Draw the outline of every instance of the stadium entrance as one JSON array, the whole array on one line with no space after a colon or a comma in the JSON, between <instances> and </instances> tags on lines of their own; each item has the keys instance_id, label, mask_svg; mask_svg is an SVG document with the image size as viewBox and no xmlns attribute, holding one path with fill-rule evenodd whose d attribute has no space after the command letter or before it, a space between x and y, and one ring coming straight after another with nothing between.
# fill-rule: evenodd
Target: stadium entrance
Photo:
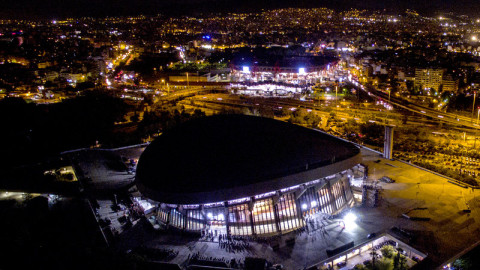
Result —
<instances>
[{"instance_id":1,"label":"stadium entrance","mask_svg":"<svg viewBox=\"0 0 480 270\"><path fill-rule=\"evenodd\" d=\"M225 208L221 207L217 208L213 208L205 210L207 218L207 225L206 230L209 235L213 237L216 237L221 234L227 234L227 231L225 215Z\"/></svg>"}]
</instances>

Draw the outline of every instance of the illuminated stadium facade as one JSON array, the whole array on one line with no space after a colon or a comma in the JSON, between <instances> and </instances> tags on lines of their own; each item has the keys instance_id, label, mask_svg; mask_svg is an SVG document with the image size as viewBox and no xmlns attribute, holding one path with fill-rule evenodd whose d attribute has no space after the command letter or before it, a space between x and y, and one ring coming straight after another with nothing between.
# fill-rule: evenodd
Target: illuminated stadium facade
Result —
<instances>
[{"instance_id":1,"label":"illuminated stadium facade","mask_svg":"<svg viewBox=\"0 0 480 270\"><path fill-rule=\"evenodd\" d=\"M331 67L327 64L319 63L318 65L312 64L312 59L305 57L291 57L280 64L279 62L272 66L259 66L253 63L245 63L238 65L234 65L232 69L232 77L235 82L276 82L303 85L319 82L321 77L326 76L326 71Z\"/></svg>"},{"instance_id":2,"label":"illuminated stadium facade","mask_svg":"<svg viewBox=\"0 0 480 270\"><path fill-rule=\"evenodd\" d=\"M256 50L247 54L240 54L231 61L231 70L232 80L234 83L257 84L272 83L287 86L308 86L322 81L322 78L327 77L327 73L331 66L336 65L336 59L320 56L307 55L303 51L282 49Z\"/></svg>"},{"instance_id":3,"label":"illuminated stadium facade","mask_svg":"<svg viewBox=\"0 0 480 270\"><path fill-rule=\"evenodd\" d=\"M137 169L136 184L143 195L157 202L157 219L170 226L190 231L213 231L235 235L271 235L289 232L304 226L304 216L319 212L335 214L353 205L353 195L350 185L350 178L357 173L361 159L359 149L352 144L320 132L276 120L250 116L224 115L204 118L191 121L163 134L148 146L140 158Z\"/></svg>"}]
</instances>

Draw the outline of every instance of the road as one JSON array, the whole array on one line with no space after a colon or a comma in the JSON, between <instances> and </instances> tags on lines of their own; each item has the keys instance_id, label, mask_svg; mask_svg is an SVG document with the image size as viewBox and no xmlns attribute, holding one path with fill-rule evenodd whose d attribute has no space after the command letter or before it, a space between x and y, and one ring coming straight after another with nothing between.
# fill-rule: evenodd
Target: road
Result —
<instances>
[{"instance_id":1,"label":"road","mask_svg":"<svg viewBox=\"0 0 480 270\"><path fill-rule=\"evenodd\" d=\"M422 115L430 117L437 120L435 121L443 122L457 126L466 127L472 129L477 129L480 127L478 124L474 123L472 118L458 115L451 113L443 112L439 111L426 107L415 104L405 100L394 97L389 97L389 95L371 86L366 86L362 85L357 81L351 81L351 85L360 90L364 91L368 94L382 100L387 102L394 106Z\"/></svg>"},{"instance_id":2,"label":"road","mask_svg":"<svg viewBox=\"0 0 480 270\"><path fill-rule=\"evenodd\" d=\"M163 103L167 103L178 99L197 95L201 93L212 92L226 92L227 90L218 87L208 86L200 86L196 87L192 87L185 89L173 91L170 93L166 95L159 98L158 102Z\"/></svg>"}]
</instances>

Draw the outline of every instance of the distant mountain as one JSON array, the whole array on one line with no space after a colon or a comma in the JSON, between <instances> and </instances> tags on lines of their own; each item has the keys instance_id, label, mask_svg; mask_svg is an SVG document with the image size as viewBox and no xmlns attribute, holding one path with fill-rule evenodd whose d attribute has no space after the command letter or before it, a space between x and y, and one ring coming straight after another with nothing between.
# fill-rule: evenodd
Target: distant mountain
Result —
<instances>
[{"instance_id":1,"label":"distant mountain","mask_svg":"<svg viewBox=\"0 0 480 270\"><path fill-rule=\"evenodd\" d=\"M69 17L92 16L96 17L145 14L155 14L162 13L168 15L194 14L212 12L246 11L250 12L265 9L288 7L327 7L339 10L352 8L386 10L392 12L402 12L406 9L415 9L421 13L429 15L439 11L446 12L450 11L461 14L476 15L480 10L477 0L359 0L258 0L79 0L73 1L51 0L0 0L0 16L9 18L52 18Z\"/></svg>"}]
</instances>

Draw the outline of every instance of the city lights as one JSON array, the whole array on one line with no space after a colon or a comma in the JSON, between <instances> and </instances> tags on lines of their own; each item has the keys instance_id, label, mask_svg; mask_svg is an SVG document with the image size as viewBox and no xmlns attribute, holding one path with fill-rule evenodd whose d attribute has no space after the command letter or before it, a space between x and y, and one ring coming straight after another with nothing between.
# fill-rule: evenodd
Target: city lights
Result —
<instances>
[{"instance_id":1,"label":"city lights","mask_svg":"<svg viewBox=\"0 0 480 270\"><path fill-rule=\"evenodd\" d=\"M234 0L218 5L196 0L172 1L166 6L110 1L108 5L95 5L93 0L81 7L67 1L54 7L39 2L24 10L18 10L18 5L6 5L0 21L0 110L5 114L2 129L2 173L7 176L0 200L15 200L19 203L0 203L0 211L11 225L4 233L6 262L23 270L25 262L43 269L42 259L62 269L72 268L61 256L84 254L74 262L96 262L82 250L93 250L90 229L100 232L104 247L126 247L112 249L117 257L153 259L185 269L194 268L200 262L201 266L236 270L247 267L247 257L266 258L259 268L291 269L377 267L408 269L432 253L427 267L449 269L455 259L479 242L480 221L467 214L476 212L480 178L480 105L476 97L480 89L480 19L475 9L458 1L412 2L398 7L387 2L384 9L361 8L368 4L345 1L334 7L297 8L293 0L289 8L278 8L262 2L240 12ZM9 258L27 245L33 254L48 254L47 258L31 255L28 260ZM80 252L58 252L50 247L71 245L80 242ZM41 229L33 230L23 222L29 219ZM407 245L419 238L421 251ZM42 215L30 215L29 209L41 210ZM63 224L51 221L73 219Z\"/></svg>"}]
</instances>

